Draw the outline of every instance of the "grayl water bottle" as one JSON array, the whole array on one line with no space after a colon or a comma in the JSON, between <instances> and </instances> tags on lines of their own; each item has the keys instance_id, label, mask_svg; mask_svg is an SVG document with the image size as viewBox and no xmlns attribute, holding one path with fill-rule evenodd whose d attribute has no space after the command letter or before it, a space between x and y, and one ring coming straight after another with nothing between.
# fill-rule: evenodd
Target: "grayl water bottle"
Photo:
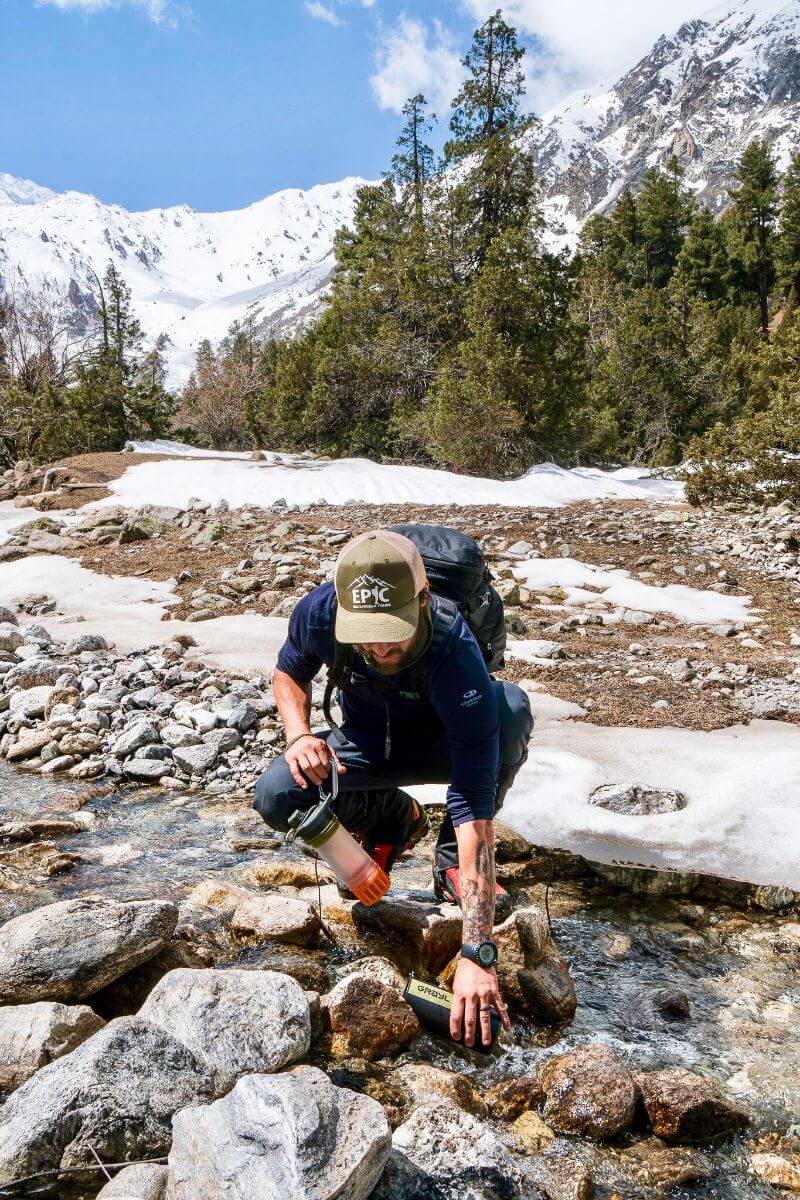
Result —
<instances>
[{"instance_id":1,"label":"grayl water bottle","mask_svg":"<svg viewBox=\"0 0 800 1200\"><path fill-rule=\"evenodd\" d=\"M296 811L290 819L293 836L298 837L324 860L359 901L368 906L380 900L390 888L390 880L387 874L341 824L329 803L338 795L338 773L336 765L331 764L332 778L331 795L323 796L319 804L306 814Z\"/></svg>"}]
</instances>

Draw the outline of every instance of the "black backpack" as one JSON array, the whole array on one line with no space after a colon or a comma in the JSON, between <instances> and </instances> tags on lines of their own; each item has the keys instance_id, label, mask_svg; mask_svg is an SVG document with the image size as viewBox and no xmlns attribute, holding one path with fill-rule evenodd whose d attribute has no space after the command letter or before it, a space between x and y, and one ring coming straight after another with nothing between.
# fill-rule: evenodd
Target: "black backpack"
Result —
<instances>
[{"instance_id":1,"label":"black backpack","mask_svg":"<svg viewBox=\"0 0 800 1200\"><path fill-rule=\"evenodd\" d=\"M409 524L387 527L406 537L416 545L423 560L431 590L439 600L434 616L432 647L440 643L460 613L475 637L489 672L503 668L506 633L503 601L492 585L493 578L481 549L473 539L457 530L440 526ZM330 722L330 701L334 690L348 685L355 656L352 646L335 642L334 660L328 671L323 710ZM425 691L424 659L415 681L415 690Z\"/></svg>"}]
</instances>

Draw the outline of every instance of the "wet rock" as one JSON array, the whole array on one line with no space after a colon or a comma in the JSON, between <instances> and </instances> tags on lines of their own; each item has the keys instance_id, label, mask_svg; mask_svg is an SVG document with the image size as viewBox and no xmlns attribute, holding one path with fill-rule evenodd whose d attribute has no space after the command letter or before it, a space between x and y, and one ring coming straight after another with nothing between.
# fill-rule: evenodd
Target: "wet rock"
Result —
<instances>
[{"instance_id":1,"label":"wet rock","mask_svg":"<svg viewBox=\"0 0 800 1200\"><path fill-rule=\"evenodd\" d=\"M352 906L352 919L358 932L377 935L388 946L399 964L405 969L424 974L436 974L449 962L461 946L461 916L452 905L411 901L389 896L371 907L357 903Z\"/></svg>"},{"instance_id":2,"label":"wet rock","mask_svg":"<svg viewBox=\"0 0 800 1200\"><path fill-rule=\"evenodd\" d=\"M624 1151L619 1160L625 1174L633 1182L643 1187L663 1189L688 1186L710 1180L714 1174L713 1164L705 1154L689 1148L670 1146L660 1139L654 1137L645 1140Z\"/></svg>"},{"instance_id":3,"label":"wet rock","mask_svg":"<svg viewBox=\"0 0 800 1200\"><path fill-rule=\"evenodd\" d=\"M530 1015L544 1023L559 1023L572 1018L577 1006L577 999L567 965L550 936L546 918L538 908L519 909L494 930L493 937L499 952L497 974L504 1000L520 1013Z\"/></svg>"},{"instance_id":4,"label":"wet rock","mask_svg":"<svg viewBox=\"0 0 800 1200\"><path fill-rule=\"evenodd\" d=\"M486 1102L493 1117L501 1120L512 1121L528 1110L537 1107L544 1099L544 1093L537 1076L525 1076L520 1078L506 1081L493 1086L486 1094Z\"/></svg>"},{"instance_id":5,"label":"wet rock","mask_svg":"<svg viewBox=\"0 0 800 1200\"><path fill-rule=\"evenodd\" d=\"M153 1163L141 1163L125 1168L103 1187L95 1200L163 1200L168 1180L168 1170L166 1166Z\"/></svg>"},{"instance_id":6,"label":"wet rock","mask_svg":"<svg viewBox=\"0 0 800 1200\"><path fill-rule=\"evenodd\" d=\"M523 1184L522 1176L511 1154L489 1127L458 1108L441 1103L431 1103L415 1109L410 1118L396 1129L392 1138L392 1155L384 1178L375 1193L375 1200L414 1200L418 1197L434 1197L438 1200L521 1200L534 1200L536 1192Z\"/></svg>"},{"instance_id":7,"label":"wet rock","mask_svg":"<svg viewBox=\"0 0 800 1200\"><path fill-rule=\"evenodd\" d=\"M381 956L375 955L356 960L346 968L345 974L357 973L365 977L376 980L402 994L405 988L406 978L391 961Z\"/></svg>"},{"instance_id":8,"label":"wet rock","mask_svg":"<svg viewBox=\"0 0 800 1200\"><path fill-rule=\"evenodd\" d=\"M797 1146L797 1139L793 1139L795 1144L795 1150L788 1149L779 1144L772 1149L753 1152L750 1157L750 1165L753 1172L757 1177L772 1186L794 1193L800 1192L800 1146Z\"/></svg>"},{"instance_id":9,"label":"wet rock","mask_svg":"<svg viewBox=\"0 0 800 1200\"><path fill-rule=\"evenodd\" d=\"M0 844L24 844L50 838L62 837L77 833L87 827L87 823L67 816L55 816L36 819L28 821L10 822L0 825Z\"/></svg>"},{"instance_id":10,"label":"wet rock","mask_svg":"<svg viewBox=\"0 0 800 1200\"><path fill-rule=\"evenodd\" d=\"M85 998L128 971L155 956L168 942L176 925L178 913L173 905L157 901L119 902L95 898L59 902L41 907L6 922L0 929L0 1004L16 1004L47 1000L76 1001Z\"/></svg>"},{"instance_id":11,"label":"wet rock","mask_svg":"<svg viewBox=\"0 0 800 1200\"><path fill-rule=\"evenodd\" d=\"M276 1076L250 1075L240 1080L228 1096L209 1106L186 1109L175 1117L173 1145L169 1157L170 1180L166 1200L203 1200L223 1196L238 1200L262 1200L266 1197L290 1197L304 1200L367 1200L383 1171L391 1146L388 1122L380 1104L368 1096L334 1086L324 1073L311 1066Z\"/></svg>"},{"instance_id":12,"label":"wet rock","mask_svg":"<svg viewBox=\"0 0 800 1200\"><path fill-rule=\"evenodd\" d=\"M539 1187L546 1200L593 1200L595 1193L594 1181L590 1170L575 1156L561 1153L557 1153L543 1155L535 1159L531 1166L531 1177Z\"/></svg>"},{"instance_id":13,"label":"wet rock","mask_svg":"<svg viewBox=\"0 0 800 1200\"><path fill-rule=\"evenodd\" d=\"M206 743L195 745L187 745L175 748L173 752L174 760L178 767L189 774L203 774L212 768L216 763L218 756L216 746Z\"/></svg>"},{"instance_id":14,"label":"wet rock","mask_svg":"<svg viewBox=\"0 0 800 1200\"><path fill-rule=\"evenodd\" d=\"M648 998L650 1005L655 1012L670 1021L679 1021L688 1020L691 1015L691 1007L689 999L685 992L673 987L655 988Z\"/></svg>"},{"instance_id":15,"label":"wet rock","mask_svg":"<svg viewBox=\"0 0 800 1200\"><path fill-rule=\"evenodd\" d=\"M39 1002L34 1004L0 1007L0 1090L8 1092L20 1086L43 1066L70 1052L102 1027L105 1022L88 1007L80 1005L70 1006L59 1003Z\"/></svg>"},{"instance_id":16,"label":"wet rock","mask_svg":"<svg viewBox=\"0 0 800 1200\"><path fill-rule=\"evenodd\" d=\"M484 1120L491 1114L488 1105L477 1093L467 1077L458 1073L438 1068L425 1063L408 1063L393 1071L389 1078L389 1082L397 1085L405 1095L410 1105L416 1107L430 1102L435 1099L440 1099Z\"/></svg>"},{"instance_id":17,"label":"wet rock","mask_svg":"<svg viewBox=\"0 0 800 1200\"><path fill-rule=\"evenodd\" d=\"M420 1031L419 1021L411 1008L394 989L374 979L354 973L341 980L321 1001L323 1024L326 1034L326 1048L334 1058L358 1057L370 1060L395 1054L407 1046Z\"/></svg>"},{"instance_id":18,"label":"wet rock","mask_svg":"<svg viewBox=\"0 0 800 1200\"><path fill-rule=\"evenodd\" d=\"M621 783L604 785L595 789L589 799L589 803L615 813L633 816L656 815L680 811L686 807L687 801L685 796L679 791L655 788L645 784Z\"/></svg>"},{"instance_id":19,"label":"wet rock","mask_svg":"<svg viewBox=\"0 0 800 1200\"><path fill-rule=\"evenodd\" d=\"M495 842L495 857L497 862L504 862L521 861L530 857L533 847L523 836L497 819L493 822Z\"/></svg>"},{"instance_id":20,"label":"wet rock","mask_svg":"<svg viewBox=\"0 0 800 1200\"><path fill-rule=\"evenodd\" d=\"M554 1140L556 1135L551 1127L533 1110L527 1110L514 1120L511 1126L511 1133L515 1144L525 1155L537 1155L543 1150Z\"/></svg>"},{"instance_id":21,"label":"wet rock","mask_svg":"<svg viewBox=\"0 0 800 1200\"><path fill-rule=\"evenodd\" d=\"M713 1082L683 1068L672 1068L667 1070L641 1073L636 1076L636 1082L641 1091L647 1115L654 1133L665 1140L672 1142L701 1142L742 1129L749 1121L748 1114L722 1096Z\"/></svg>"},{"instance_id":22,"label":"wet rock","mask_svg":"<svg viewBox=\"0 0 800 1200\"><path fill-rule=\"evenodd\" d=\"M309 1049L311 1033L308 1001L300 985L289 976L266 971L177 969L170 972L156 985L140 1010L139 1016L162 1029L184 1045L211 1074L218 1095L228 1091L242 1075L249 1073L272 1073L304 1056Z\"/></svg>"},{"instance_id":23,"label":"wet rock","mask_svg":"<svg viewBox=\"0 0 800 1200\"><path fill-rule=\"evenodd\" d=\"M185 905L190 908L206 908L215 910L225 915L232 916L238 905L254 898L254 893L245 888L226 880L211 879L203 881L196 885L185 901Z\"/></svg>"},{"instance_id":24,"label":"wet rock","mask_svg":"<svg viewBox=\"0 0 800 1200\"><path fill-rule=\"evenodd\" d=\"M307 860L299 861L277 861L273 858L251 863L243 873L243 879L249 884L263 888L278 887L287 887L300 888L316 886L317 877L313 863ZM317 867L319 882L323 885L335 882L335 873L321 861Z\"/></svg>"},{"instance_id":25,"label":"wet rock","mask_svg":"<svg viewBox=\"0 0 800 1200\"><path fill-rule=\"evenodd\" d=\"M790 889L781 887L762 885L755 890L752 897L753 902L757 907L769 912L780 911L793 907L798 901L798 894Z\"/></svg>"},{"instance_id":26,"label":"wet rock","mask_svg":"<svg viewBox=\"0 0 800 1200\"><path fill-rule=\"evenodd\" d=\"M631 1128L635 1115L638 1092L632 1074L606 1046L591 1043L576 1050L547 1060L540 1072L539 1081L546 1097L543 1113L546 1119L562 1132L582 1135L595 1140L604 1140L618 1136Z\"/></svg>"},{"instance_id":27,"label":"wet rock","mask_svg":"<svg viewBox=\"0 0 800 1200\"><path fill-rule=\"evenodd\" d=\"M201 1066L185 1047L161 1030L135 1017L123 1017L110 1023L71 1053L41 1069L9 1098L3 1108L3 1120L0 1126L0 1183L41 1171L96 1163L90 1145L102 1160L113 1162L164 1155L170 1146L172 1114L188 1105L212 1098L211 1081Z\"/></svg>"},{"instance_id":28,"label":"wet rock","mask_svg":"<svg viewBox=\"0 0 800 1200\"><path fill-rule=\"evenodd\" d=\"M306 945L316 941L319 934L319 920L307 901L287 895L274 895L264 896L250 894L237 905L231 920L231 928L238 934L266 941L286 942L298 945Z\"/></svg>"}]
</instances>

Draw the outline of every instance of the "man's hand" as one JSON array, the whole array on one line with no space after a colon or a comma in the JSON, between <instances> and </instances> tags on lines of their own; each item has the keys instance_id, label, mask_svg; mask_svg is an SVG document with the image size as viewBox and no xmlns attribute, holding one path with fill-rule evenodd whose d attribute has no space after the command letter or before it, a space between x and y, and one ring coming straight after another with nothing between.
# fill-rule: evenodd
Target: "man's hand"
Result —
<instances>
[{"instance_id":1,"label":"man's hand","mask_svg":"<svg viewBox=\"0 0 800 1200\"><path fill-rule=\"evenodd\" d=\"M495 970L484 968L468 959L462 958L459 963L453 984L454 998L451 1012L450 1027L451 1036L456 1042L461 1040L463 1022L463 1041L469 1048L475 1044L476 1030L480 1029L480 1041L487 1046L491 1043L490 1005L496 1009L505 1028L510 1031L511 1023L501 996Z\"/></svg>"},{"instance_id":2,"label":"man's hand","mask_svg":"<svg viewBox=\"0 0 800 1200\"><path fill-rule=\"evenodd\" d=\"M285 753L285 758L295 782L303 789L307 789L309 780L316 785L322 784L329 775L331 761L335 761L339 774L344 773L347 769L340 761L335 753L325 740L310 733L299 738Z\"/></svg>"}]
</instances>

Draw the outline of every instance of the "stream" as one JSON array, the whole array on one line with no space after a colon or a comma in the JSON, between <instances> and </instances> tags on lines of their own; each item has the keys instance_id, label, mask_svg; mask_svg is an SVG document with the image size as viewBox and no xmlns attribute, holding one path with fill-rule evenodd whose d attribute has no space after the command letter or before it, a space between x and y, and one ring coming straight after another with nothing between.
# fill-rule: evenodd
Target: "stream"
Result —
<instances>
[{"instance_id":1,"label":"stream","mask_svg":"<svg viewBox=\"0 0 800 1200\"><path fill-rule=\"evenodd\" d=\"M538 1058L592 1041L603 1041L636 1071L678 1065L712 1077L754 1115L752 1129L745 1137L728 1140L710 1152L717 1173L711 1182L669 1193L676 1196L745 1200L777 1194L748 1173L747 1138L774 1129L784 1131L800 1118L800 1045L798 1038L800 923L787 918L682 900L631 896L579 879L551 885L549 899L555 939L570 966L580 1002L569 1027L553 1032L520 1021L498 1057L483 1059L423 1035L407 1055L468 1075L480 1092L503 1080L528 1074ZM247 861L291 853L271 839L245 801L205 797L201 792L172 794L134 789L64 788L40 777L27 777L0 764L0 821L20 820L78 808L88 828L55 844L61 855L76 855L49 875L28 869L22 878L10 862L31 848L4 848L0 860L0 914L3 920L48 902L90 894L133 899L157 896L179 902L201 878L235 874ZM618 1167L618 1150L560 1136L555 1143L591 1166L600 1200L627 1200L664 1194L626 1182ZM330 951L324 948L308 954L334 979L343 954L386 952L377 944ZM531 902L542 903L544 890L541 884L525 893Z\"/></svg>"}]
</instances>

